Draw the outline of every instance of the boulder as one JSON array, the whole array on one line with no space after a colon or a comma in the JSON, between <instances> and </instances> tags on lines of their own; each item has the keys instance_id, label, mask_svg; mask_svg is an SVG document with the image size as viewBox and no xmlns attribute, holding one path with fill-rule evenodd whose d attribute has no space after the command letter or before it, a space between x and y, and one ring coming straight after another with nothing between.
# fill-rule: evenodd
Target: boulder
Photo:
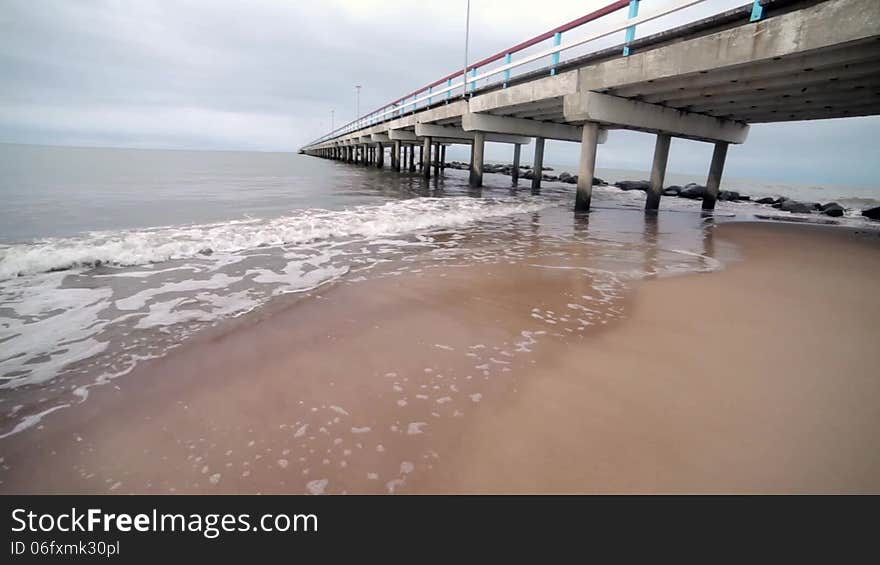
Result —
<instances>
[{"instance_id":1,"label":"boulder","mask_svg":"<svg viewBox=\"0 0 880 565\"><path fill-rule=\"evenodd\" d=\"M810 213L815 209L813 203L803 202L787 199L782 201L779 207L781 211L785 211L793 213Z\"/></svg>"},{"instance_id":2,"label":"boulder","mask_svg":"<svg viewBox=\"0 0 880 565\"><path fill-rule=\"evenodd\" d=\"M559 180L562 182L569 182L569 181L572 177L571 173L566 172L562 172L559 176Z\"/></svg>"},{"instance_id":3,"label":"boulder","mask_svg":"<svg viewBox=\"0 0 880 565\"><path fill-rule=\"evenodd\" d=\"M616 182L615 185L622 190L627 191L634 190L638 190L647 191L650 187L650 182L645 180L637 181L631 181L625 180Z\"/></svg>"},{"instance_id":4,"label":"boulder","mask_svg":"<svg viewBox=\"0 0 880 565\"><path fill-rule=\"evenodd\" d=\"M845 210L842 206L835 202L831 202L821 206L821 210L823 214L834 217L839 217L844 215Z\"/></svg>"},{"instance_id":5,"label":"boulder","mask_svg":"<svg viewBox=\"0 0 880 565\"><path fill-rule=\"evenodd\" d=\"M862 215L871 219L876 220L880 220L880 206L867 209L862 211Z\"/></svg>"},{"instance_id":6,"label":"boulder","mask_svg":"<svg viewBox=\"0 0 880 565\"><path fill-rule=\"evenodd\" d=\"M593 184L599 186L607 186L608 184L606 181L600 178L594 176L593 180ZM577 179L579 175L574 175L574 178Z\"/></svg>"},{"instance_id":7,"label":"boulder","mask_svg":"<svg viewBox=\"0 0 880 565\"><path fill-rule=\"evenodd\" d=\"M554 175L542 174L542 179L546 181L557 181L558 177Z\"/></svg>"},{"instance_id":8,"label":"boulder","mask_svg":"<svg viewBox=\"0 0 880 565\"><path fill-rule=\"evenodd\" d=\"M759 204L775 204L777 201L777 199L773 197L761 197L763 198L756 199L755 202Z\"/></svg>"},{"instance_id":9,"label":"boulder","mask_svg":"<svg viewBox=\"0 0 880 565\"><path fill-rule=\"evenodd\" d=\"M668 196L678 196L681 190L682 190L680 186L675 185L664 188L661 195Z\"/></svg>"},{"instance_id":10,"label":"boulder","mask_svg":"<svg viewBox=\"0 0 880 565\"><path fill-rule=\"evenodd\" d=\"M705 195L706 186L700 185L694 183L690 183L681 189L678 195L679 197L691 199L702 199Z\"/></svg>"},{"instance_id":11,"label":"boulder","mask_svg":"<svg viewBox=\"0 0 880 565\"><path fill-rule=\"evenodd\" d=\"M534 173L535 172L530 169L528 170L527 170L521 174L521 178L526 179L533 179L534 177Z\"/></svg>"},{"instance_id":12,"label":"boulder","mask_svg":"<svg viewBox=\"0 0 880 565\"><path fill-rule=\"evenodd\" d=\"M740 194L736 191L724 190L720 190L718 196L717 200L724 201L734 201L740 199Z\"/></svg>"}]
</instances>

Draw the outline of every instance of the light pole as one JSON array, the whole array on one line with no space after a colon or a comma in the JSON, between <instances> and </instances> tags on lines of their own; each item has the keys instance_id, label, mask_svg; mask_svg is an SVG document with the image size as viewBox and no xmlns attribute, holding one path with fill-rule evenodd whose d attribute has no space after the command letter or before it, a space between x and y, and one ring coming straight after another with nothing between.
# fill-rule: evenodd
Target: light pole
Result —
<instances>
[{"instance_id":1,"label":"light pole","mask_svg":"<svg viewBox=\"0 0 880 565\"><path fill-rule=\"evenodd\" d=\"M359 123L360 115L360 93L361 85L357 85L355 86L356 90L356 119Z\"/></svg>"},{"instance_id":2,"label":"light pole","mask_svg":"<svg viewBox=\"0 0 880 565\"><path fill-rule=\"evenodd\" d=\"M466 17L466 26L465 43L464 56L463 79L463 97L467 97L467 81L468 59L469 26L470 6L470 0L467 0Z\"/></svg>"}]
</instances>

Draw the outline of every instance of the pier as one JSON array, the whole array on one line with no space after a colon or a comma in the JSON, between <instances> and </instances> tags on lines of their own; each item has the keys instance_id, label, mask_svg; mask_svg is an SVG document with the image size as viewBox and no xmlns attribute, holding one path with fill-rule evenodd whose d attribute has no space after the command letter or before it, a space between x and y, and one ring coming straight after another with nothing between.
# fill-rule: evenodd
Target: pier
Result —
<instances>
[{"instance_id":1,"label":"pier","mask_svg":"<svg viewBox=\"0 0 880 565\"><path fill-rule=\"evenodd\" d=\"M388 162L395 171L420 174L427 178L441 173L447 145L456 144L470 146L469 184L478 188L483 182L484 146L487 141L512 145L513 182L517 184L522 146L534 147L532 190L540 190L545 139L581 143L575 209L589 211L598 148L613 129L635 130L657 136L645 209L659 209L671 139L677 137L714 144L702 209L713 210L717 198L729 145L747 142L749 124L873 115L880 113L880 2L876 0L755 0L740 7L636 38L638 26L662 24L669 17L711 0L620 0L452 73L389 103L305 145L300 153L381 168ZM624 34L624 42L607 45L615 36Z\"/></svg>"}]
</instances>

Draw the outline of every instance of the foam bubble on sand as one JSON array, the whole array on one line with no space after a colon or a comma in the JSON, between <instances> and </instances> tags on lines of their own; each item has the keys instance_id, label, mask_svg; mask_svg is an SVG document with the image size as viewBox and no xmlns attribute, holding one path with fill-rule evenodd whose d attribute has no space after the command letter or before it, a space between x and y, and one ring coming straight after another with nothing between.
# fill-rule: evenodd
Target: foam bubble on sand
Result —
<instances>
[{"instance_id":1,"label":"foam bubble on sand","mask_svg":"<svg viewBox=\"0 0 880 565\"><path fill-rule=\"evenodd\" d=\"M371 473L367 473L367 479L370 480L377 480L379 479L379 475L376 473L369 472Z\"/></svg>"},{"instance_id":2,"label":"foam bubble on sand","mask_svg":"<svg viewBox=\"0 0 880 565\"><path fill-rule=\"evenodd\" d=\"M434 344L434 347L440 349L451 351L454 351L454 348L450 346L442 344Z\"/></svg>"},{"instance_id":3,"label":"foam bubble on sand","mask_svg":"<svg viewBox=\"0 0 880 565\"><path fill-rule=\"evenodd\" d=\"M221 474L219 473L214 473L216 474L212 474L209 478L209 482L213 485L214 485L218 484L221 478Z\"/></svg>"},{"instance_id":4,"label":"foam bubble on sand","mask_svg":"<svg viewBox=\"0 0 880 565\"><path fill-rule=\"evenodd\" d=\"M294 437L297 438L304 436L306 433L308 428L308 424L304 424L298 428L294 433Z\"/></svg>"},{"instance_id":5,"label":"foam bubble on sand","mask_svg":"<svg viewBox=\"0 0 880 565\"><path fill-rule=\"evenodd\" d=\"M324 494L327 485L329 480L325 478L323 479L318 479L307 482L306 486L306 490L308 494L315 495L319 495Z\"/></svg>"},{"instance_id":6,"label":"foam bubble on sand","mask_svg":"<svg viewBox=\"0 0 880 565\"><path fill-rule=\"evenodd\" d=\"M403 407L407 406L407 400L405 399L398 399L396 402L398 406Z\"/></svg>"},{"instance_id":7,"label":"foam bubble on sand","mask_svg":"<svg viewBox=\"0 0 880 565\"><path fill-rule=\"evenodd\" d=\"M16 424L16 426L10 431L0 435L0 439L13 435L37 424L47 415L57 410L69 407L69 404L61 404L48 409L36 414L26 416Z\"/></svg>"},{"instance_id":8,"label":"foam bubble on sand","mask_svg":"<svg viewBox=\"0 0 880 565\"><path fill-rule=\"evenodd\" d=\"M414 469L414 464L411 462L407 461L403 461L400 465L400 472L405 475L411 473Z\"/></svg>"},{"instance_id":9,"label":"foam bubble on sand","mask_svg":"<svg viewBox=\"0 0 880 565\"><path fill-rule=\"evenodd\" d=\"M475 393L470 395L471 400L476 403L476 402L480 402L482 398L482 394L478 393Z\"/></svg>"},{"instance_id":10,"label":"foam bubble on sand","mask_svg":"<svg viewBox=\"0 0 880 565\"><path fill-rule=\"evenodd\" d=\"M452 400L452 398L448 396L444 397L438 398L435 403L442 404L453 401Z\"/></svg>"},{"instance_id":11,"label":"foam bubble on sand","mask_svg":"<svg viewBox=\"0 0 880 565\"><path fill-rule=\"evenodd\" d=\"M367 433L371 431L371 427L365 427L353 427L351 428L351 432L355 434L363 434Z\"/></svg>"},{"instance_id":12,"label":"foam bubble on sand","mask_svg":"<svg viewBox=\"0 0 880 565\"><path fill-rule=\"evenodd\" d=\"M380 445L377 445L376 450L378 452L384 452L385 450L384 446L382 444L378 444Z\"/></svg>"},{"instance_id":13,"label":"foam bubble on sand","mask_svg":"<svg viewBox=\"0 0 880 565\"><path fill-rule=\"evenodd\" d=\"M344 409L340 407L335 405L331 405L329 408L334 411L340 414L345 416L349 416L349 413Z\"/></svg>"},{"instance_id":14,"label":"foam bubble on sand","mask_svg":"<svg viewBox=\"0 0 880 565\"><path fill-rule=\"evenodd\" d=\"M421 422L413 422L408 424L407 431L407 435L415 435L423 433L422 427L427 426L427 423Z\"/></svg>"},{"instance_id":15,"label":"foam bubble on sand","mask_svg":"<svg viewBox=\"0 0 880 565\"><path fill-rule=\"evenodd\" d=\"M289 463L287 459L279 459L277 462L278 466L282 468L282 469L287 468Z\"/></svg>"}]
</instances>

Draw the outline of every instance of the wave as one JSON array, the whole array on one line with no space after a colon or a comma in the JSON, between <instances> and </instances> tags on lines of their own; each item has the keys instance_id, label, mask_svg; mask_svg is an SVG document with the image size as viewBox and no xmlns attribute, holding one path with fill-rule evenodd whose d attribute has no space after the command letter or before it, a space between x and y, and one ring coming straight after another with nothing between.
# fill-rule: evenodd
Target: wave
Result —
<instances>
[{"instance_id":1,"label":"wave","mask_svg":"<svg viewBox=\"0 0 880 565\"><path fill-rule=\"evenodd\" d=\"M0 280L31 274L102 265L131 266L211 255L215 253L231 253L261 247L310 243L322 240L353 237L374 238L421 230L460 226L488 218L531 212L553 205L551 201L538 197L511 199L479 199L467 197L448 198L421 198L388 202L382 205L363 205L344 210L308 209L298 210L295 214L267 220L238 220L221 223L107 232L91 232L82 236L46 239L0 247Z\"/></svg>"}]
</instances>

